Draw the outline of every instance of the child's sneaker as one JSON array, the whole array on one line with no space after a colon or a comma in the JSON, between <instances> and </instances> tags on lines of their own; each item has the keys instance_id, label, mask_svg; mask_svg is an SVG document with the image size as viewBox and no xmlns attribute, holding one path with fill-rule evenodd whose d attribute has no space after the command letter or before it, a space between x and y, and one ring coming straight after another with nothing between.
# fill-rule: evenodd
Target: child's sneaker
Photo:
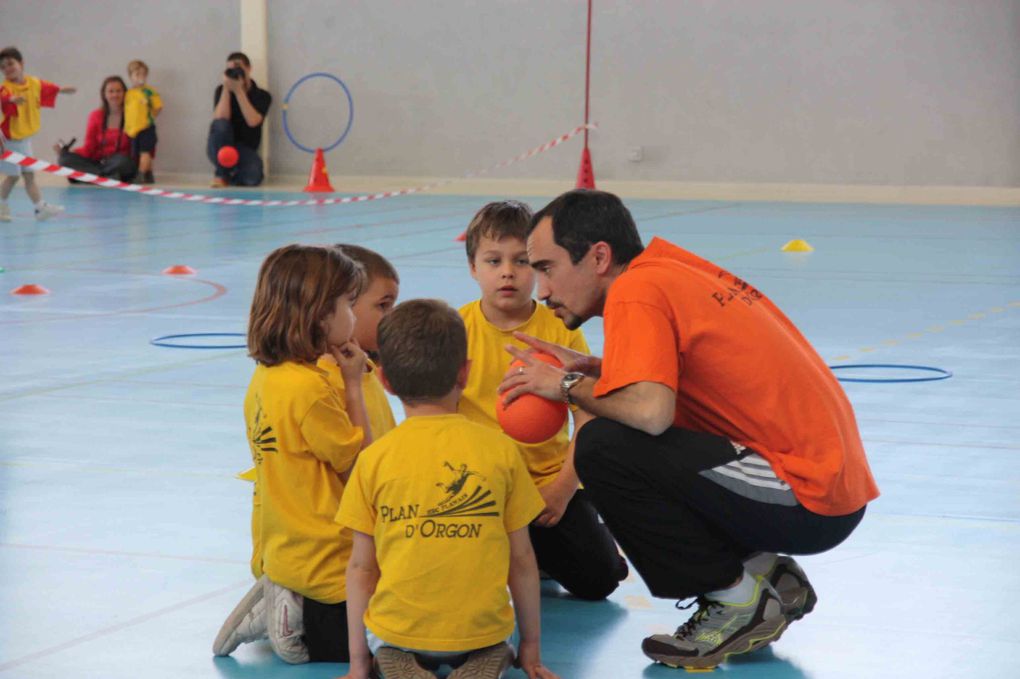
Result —
<instances>
[{"instance_id":1,"label":"child's sneaker","mask_svg":"<svg viewBox=\"0 0 1020 679\"><path fill-rule=\"evenodd\" d=\"M303 606L304 600L301 595L274 583L264 575L261 579L263 586L263 596L265 601L267 632L273 650L281 659L290 664L300 664L309 662L310 658L304 639Z\"/></svg>"},{"instance_id":2,"label":"child's sneaker","mask_svg":"<svg viewBox=\"0 0 1020 679\"><path fill-rule=\"evenodd\" d=\"M698 597L697 602L699 607L696 613L672 635L659 634L646 638L642 645L643 652L652 659L672 667L683 667L687 669L710 669L721 663L730 655L746 653L762 647L779 638L787 624L781 601L768 582L755 576L755 591L750 601L743 604L734 604Z\"/></svg>"},{"instance_id":3,"label":"child's sneaker","mask_svg":"<svg viewBox=\"0 0 1020 679\"><path fill-rule=\"evenodd\" d=\"M229 615L220 630L213 644L213 653L217 656L226 656L233 652L240 644L247 643L267 638L267 631L263 590L263 584L261 578L246 594Z\"/></svg>"},{"instance_id":4,"label":"child's sneaker","mask_svg":"<svg viewBox=\"0 0 1020 679\"><path fill-rule=\"evenodd\" d=\"M0 202L0 222L11 222L12 218L9 205L7 202Z\"/></svg>"},{"instance_id":5,"label":"child's sneaker","mask_svg":"<svg viewBox=\"0 0 1020 679\"><path fill-rule=\"evenodd\" d=\"M154 184L155 182L154 176L153 172L149 171L149 172L142 173L141 178L139 184Z\"/></svg>"},{"instance_id":6,"label":"child's sneaker","mask_svg":"<svg viewBox=\"0 0 1020 679\"><path fill-rule=\"evenodd\" d=\"M378 679L437 679L436 675L422 667L413 653L403 651L399 649L383 645L373 657L373 669Z\"/></svg>"},{"instance_id":7,"label":"child's sneaker","mask_svg":"<svg viewBox=\"0 0 1020 679\"><path fill-rule=\"evenodd\" d=\"M500 679L513 662L515 654L512 648L507 643L502 643L477 650L470 653L467 660L448 675L448 679Z\"/></svg>"},{"instance_id":8,"label":"child's sneaker","mask_svg":"<svg viewBox=\"0 0 1020 679\"><path fill-rule=\"evenodd\" d=\"M779 595L783 605L785 615L790 622L798 620L812 611L817 602L817 596L806 575L794 559L788 556L782 555L777 558L773 567L765 576Z\"/></svg>"},{"instance_id":9,"label":"child's sneaker","mask_svg":"<svg viewBox=\"0 0 1020 679\"><path fill-rule=\"evenodd\" d=\"M64 209L62 206L50 204L45 202L40 202L35 208L35 217L37 221L44 221L61 213Z\"/></svg>"}]
</instances>

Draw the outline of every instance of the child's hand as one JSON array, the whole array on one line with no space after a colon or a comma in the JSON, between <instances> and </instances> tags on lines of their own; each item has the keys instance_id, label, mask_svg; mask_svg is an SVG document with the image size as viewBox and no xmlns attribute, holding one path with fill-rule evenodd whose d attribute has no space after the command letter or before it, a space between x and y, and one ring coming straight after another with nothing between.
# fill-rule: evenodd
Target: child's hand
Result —
<instances>
[{"instance_id":1,"label":"child's hand","mask_svg":"<svg viewBox=\"0 0 1020 679\"><path fill-rule=\"evenodd\" d=\"M348 673L339 679L368 679L372 676L371 667L371 655L369 659L360 661L356 658L351 658Z\"/></svg>"},{"instance_id":2,"label":"child's hand","mask_svg":"<svg viewBox=\"0 0 1020 679\"><path fill-rule=\"evenodd\" d=\"M538 489L546 504L545 508L534 521L536 525L548 528L557 525L565 512L567 506L577 490L577 485L564 482L558 477L556 480Z\"/></svg>"},{"instance_id":3,"label":"child's hand","mask_svg":"<svg viewBox=\"0 0 1020 679\"><path fill-rule=\"evenodd\" d=\"M367 356L355 340L351 340L341 345L330 345L330 352L340 369L346 384L359 383L366 368L367 362Z\"/></svg>"},{"instance_id":4,"label":"child's hand","mask_svg":"<svg viewBox=\"0 0 1020 679\"><path fill-rule=\"evenodd\" d=\"M8 99L9 102L15 105L20 105L26 102L25 98L21 96L15 96Z\"/></svg>"},{"instance_id":5,"label":"child's hand","mask_svg":"<svg viewBox=\"0 0 1020 679\"><path fill-rule=\"evenodd\" d=\"M521 641L516 663L527 675L531 679L560 679L557 675L541 664L539 646L537 642L527 642Z\"/></svg>"}]
</instances>

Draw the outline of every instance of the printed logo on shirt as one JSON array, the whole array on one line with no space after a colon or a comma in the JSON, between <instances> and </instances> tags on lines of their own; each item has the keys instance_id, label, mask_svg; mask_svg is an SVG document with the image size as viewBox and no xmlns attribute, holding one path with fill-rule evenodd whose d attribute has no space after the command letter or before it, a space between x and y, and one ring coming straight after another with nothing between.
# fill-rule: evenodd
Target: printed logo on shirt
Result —
<instances>
[{"instance_id":1,"label":"printed logo on shirt","mask_svg":"<svg viewBox=\"0 0 1020 679\"><path fill-rule=\"evenodd\" d=\"M256 397L256 410L254 420L248 427L248 436L256 464L259 464L262 460L264 452L279 452L275 445L277 440L273 433L272 427L268 425L263 426L264 417L264 413L260 397Z\"/></svg>"},{"instance_id":2,"label":"printed logo on shirt","mask_svg":"<svg viewBox=\"0 0 1020 679\"><path fill-rule=\"evenodd\" d=\"M392 507L384 505L380 507L379 517L382 523L405 521L404 532L406 538L479 538L483 524L479 522L464 522L457 520L469 517L499 517L500 513L489 489L482 487L487 478L463 464L455 466L446 460L443 465L445 481L436 482L435 486L443 490L445 497L424 512L425 520L417 521L420 511L420 504Z\"/></svg>"}]
</instances>

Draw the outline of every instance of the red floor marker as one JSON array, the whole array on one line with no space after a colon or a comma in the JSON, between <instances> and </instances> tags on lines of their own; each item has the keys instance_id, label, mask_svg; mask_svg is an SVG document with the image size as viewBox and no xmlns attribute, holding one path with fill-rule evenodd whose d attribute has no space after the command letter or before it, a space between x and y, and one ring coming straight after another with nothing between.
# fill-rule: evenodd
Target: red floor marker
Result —
<instances>
[{"instance_id":1,"label":"red floor marker","mask_svg":"<svg viewBox=\"0 0 1020 679\"><path fill-rule=\"evenodd\" d=\"M194 269L186 265L173 265L163 270L162 274L173 275L193 275L197 273Z\"/></svg>"},{"instance_id":2,"label":"red floor marker","mask_svg":"<svg viewBox=\"0 0 1020 679\"><path fill-rule=\"evenodd\" d=\"M10 294L17 295L42 295L49 294L49 290L37 284L27 284L18 287L12 290Z\"/></svg>"}]
</instances>

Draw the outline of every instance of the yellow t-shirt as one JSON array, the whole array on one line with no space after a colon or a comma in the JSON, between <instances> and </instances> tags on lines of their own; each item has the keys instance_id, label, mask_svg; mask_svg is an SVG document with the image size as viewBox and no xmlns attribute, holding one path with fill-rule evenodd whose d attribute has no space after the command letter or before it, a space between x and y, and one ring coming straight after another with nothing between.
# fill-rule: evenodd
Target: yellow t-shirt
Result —
<instances>
[{"instance_id":1,"label":"yellow t-shirt","mask_svg":"<svg viewBox=\"0 0 1020 679\"><path fill-rule=\"evenodd\" d=\"M155 124L155 114L162 109L163 105L160 96L156 90L149 85L138 87L132 87L126 93L124 103L124 131L127 136L133 139L137 134Z\"/></svg>"},{"instance_id":2,"label":"yellow t-shirt","mask_svg":"<svg viewBox=\"0 0 1020 679\"><path fill-rule=\"evenodd\" d=\"M0 97L5 102L3 106L3 120L0 129L5 137L12 140L21 140L32 136L40 129L41 119L40 111L42 107L53 108L59 90L59 86L32 76L25 75L21 84L5 79L0 86ZM19 104L8 103L8 100L18 97L25 99Z\"/></svg>"},{"instance_id":3,"label":"yellow t-shirt","mask_svg":"<svg viewBox=\"0 0 1020 679\"><path fill-rule=\"evenodd\" d=\"M383 386L378 377L378 370L373 361L368 361L369 370L364 374L362 381L366 408L373 439L383 436L397 426ZM259 497L257 489L253 496L252 529L252 542L253 546L251 564L252 572L256 579L262 576L261 514ZM345 386L342 375L336 363L328 359L320 358L316 366L325 371L332 386L338 389L341 407L346 408ZM257 477L257 470L253 468L238 475L243 479L255 481ZM345 540L351 540L349 531L345 530Z\"/></svg>"},{"instance_id":4,"label":"yellow t-shirt","mask_svg":"<svg viewBox=\"0 0 1020 679\"><path fill-rule=\"evenodd\" d=\"M499 428L496 416L497 389L513 359L504 348L508 343L523 348L528 346L512 337L513 331L519 331L546 341L569 347L583 353L590 353L583 334L580 330L568 330L552 311L543 305L537 304L531 317L520 326L509 330L501 330L486 319L482 311L480 300L462 306L459 311L465 323L468 340L468 358L472 361L467 383L459 404L459 412L475 422ZM568 423L555 436L539 444L518 443L532 477L540 488L554 479L562 467L569 444Z\"/></svg>"},{"instance_id":5,"label":"yellow t-shirt","mask_svg":"<svg viewBox=\"0 0 1020 679\"><path fill-rule=\"evenodd\" d=\"M345 486L339 476L350 468L361 448L364 432L349 421L342 393L330 381L326 371L310 363L286 362L276 366L257 365L245 398L244 409L248 439L256 469L255 496L253 502L253 551L261 550L261 566L258 570L283 587L324 603L338 603L346 599L345 569L352 547L352 537L333 521Z\"/></svg>"},{"instance_id":6,"label":"yellow t-shirt","mask_svg":"<svg viewBox=\"0 0 1020 679\"><path fill-rule=\"evenodd\" d=\"M459 414L410 417L362 452L340 505L336 522L373 537L381 575L364 617L365 624L376 636L391 645L428 651L463 651L485 647L507 639L515 627L507 586L510 553L508 533L526 527L545 506L529 476L514 441L491 428L471 422Z\"/></svg>"}]
</instances>

